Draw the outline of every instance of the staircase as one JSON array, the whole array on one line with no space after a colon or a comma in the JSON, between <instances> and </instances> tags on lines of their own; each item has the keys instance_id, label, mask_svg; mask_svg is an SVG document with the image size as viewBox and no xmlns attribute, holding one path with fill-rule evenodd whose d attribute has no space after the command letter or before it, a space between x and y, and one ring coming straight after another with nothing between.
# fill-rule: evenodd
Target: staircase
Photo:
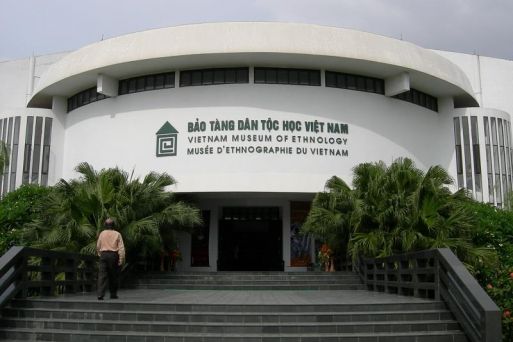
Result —
<instances>
[{"instance_id":1,"label":"staircase","mask_svg":"<svg viewBox=\"0 0 513 342\"><path fill-rule=\"evenodd\" d=\"M318 272L300 272L296 273L272 272L218 272L214 273L151 273L137 278L128 286L132 288L147 289L175 289L198 290L363 290L365 288L357 274L352 272L338 272L334 273Z\"/></svg>"},{"instance_id":2,"label":"staircase","mask_svg":"<svg viewBox=\"0 0 513 342\"><path fill-rule=\"evenodd\" d=\"M126 290L121 291L119 300L97 301L93 294L13 301L2 312L0 339L14 341L28 340L55 341L188 341L320 341L384 342L388 341L439 342L454 342L467 341L458 324L442 302L365 291L353 273L331 273L221 272L217 273L151 274L137 277Z\"/></svg>"}]
</instances>

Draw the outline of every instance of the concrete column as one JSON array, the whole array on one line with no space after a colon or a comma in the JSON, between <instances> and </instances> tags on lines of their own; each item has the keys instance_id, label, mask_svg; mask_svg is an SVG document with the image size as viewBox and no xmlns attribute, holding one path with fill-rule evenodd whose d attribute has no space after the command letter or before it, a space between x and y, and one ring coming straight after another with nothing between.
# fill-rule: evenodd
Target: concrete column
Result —
<instances>
[{"instance_id":1,"label":"concrete column","mask_svg":"<svg viewBox=\"0 0 513 342\"><path fill-rule=\"evenodd\" d=\"M117 79L108 76L103 74L99 74L97 78L97 92L106 96L111 97L116 97L118 94L118 85L119 83Z\"/></svg>"},{"instance_id":2,"label":"concrete column","mask_svg":"<svg viewBox=\"0 0 513 342\"><path fill-rule=\"evenodd\" d=\"M442 98L438 98L438 112L441 114L451 114L454 110L454 101L452 97L444 97Z\"/></svg>"},{"instance_id":3,"label":"concrete column","mask_svg":"<svg viewBox=\"0 0 513 342\"><path fill-rule=\"evenodd\" d=\"M31 97L33 93L34 85L35 71L35 67L36 59L34 55L32 55L29 60L29 68L28 81L26 97L26 103L28 103L28 102Z\"/></svg>"},{"instance_id":4,"label":"concrete column","mask_svg":"<svg viewBox=\"0 0 513 342\"><path fill-rule=\"evenodd\" d=\"M405 72L390 77L385 79L385 96L391 97L410 90L410 80L409 73Z\"/></svg>"}]
</instances>

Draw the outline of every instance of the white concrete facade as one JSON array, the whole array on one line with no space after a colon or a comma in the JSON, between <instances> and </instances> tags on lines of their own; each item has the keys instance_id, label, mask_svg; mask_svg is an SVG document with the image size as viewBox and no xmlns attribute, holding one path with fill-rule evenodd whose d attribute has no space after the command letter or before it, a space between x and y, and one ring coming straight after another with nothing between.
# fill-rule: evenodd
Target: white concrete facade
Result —
<instances>
[{"instance_id":1,"label":"white concrete facade","mask_svg":"<svg viewBox=\"0 0 513 342\"><path fill-rule=\"evenodd\" d=\"M224 206L279 207L283 227L282 236L284 269L292 270L290 252L291 201L309 201L330 176L336 175L351 183L351 168L359 163L383 160L388 163L399 157L411 157L421 169L438 164L448 170L459 186L470 188L477 199L502 206L506 195L512 189L513 149L510 114L513 108L513 61L425 49L406 42L350 30L299 24L262 23L221 23L183 26L136 33L99 42L69 53L0 62L0 137L18 152L0 182L1 194L25 183L54 184L61 178L73 178L76 164L86 161L98 169L116 166L142 175L150 171L167 172L178 180L175 191L195 195L202 209L210 211L209 266L203 270L216 270L218 227ZM247 68L247 81L230 84L180 86L186 71L220 68ZM312 70L320 79L315 85L273 84L255 79L258 68ZM173 87L122 94L120 81L140 76L164 73L173 78ZM362 82L370 82L372 91L359 91L346 87L332 87L329 72L361 76ZM90 88L110 97L69 109L68 99ZM420 91L424 100L413 103L395 97ZM186 260L190 260L190 237L183 236L180 244ZM430 97L437 100L436 111L424 104ZM173 128L162 134L167 121ZM190 270L190 264L183 262L181 268Z\"/></svg>"}]
</instances>

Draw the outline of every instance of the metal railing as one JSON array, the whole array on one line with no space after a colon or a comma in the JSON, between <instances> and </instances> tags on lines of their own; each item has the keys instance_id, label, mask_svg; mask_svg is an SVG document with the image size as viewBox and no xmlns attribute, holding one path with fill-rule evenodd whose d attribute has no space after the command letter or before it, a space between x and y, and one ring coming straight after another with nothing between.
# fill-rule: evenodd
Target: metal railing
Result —
<instances>
[{"instance_id":1,"label":"metal railing","mask_svg":"<svg viewBox=\"0 0 513 342\"><path fill-rule=\"evenodd\" d=\"M13 297L22 298L37 296L49 296L67 293L89 292L94 290L96 281L97 257L72 253L42 250L25 247L11 247L0 259L0 308L4 307Z\"/></svg>"},{"instance_id":2,"label":"metal railing","mask_svg":"<svg viewBox=\"0 0 513 342\"><path fill-rule=\"evenodd\" d=\"M391 256L384 258L360 258L356 269L362 280L369 290L440 300L444 301L459 323L471 342L494 342L501 341L501 314L500 310L456 256L448 248L442 248Z\"/></svg>"}]
</instances>

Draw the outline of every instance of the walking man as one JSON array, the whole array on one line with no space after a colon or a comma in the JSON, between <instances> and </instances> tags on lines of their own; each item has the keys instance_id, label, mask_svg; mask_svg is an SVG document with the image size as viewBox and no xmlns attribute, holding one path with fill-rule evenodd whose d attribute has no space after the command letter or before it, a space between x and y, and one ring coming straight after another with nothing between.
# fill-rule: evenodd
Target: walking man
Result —
<instances>
[{"instance_id":1,"label":"walking man","mask_svg":"<svg viewBox=\"0 0 513 342\"><path fill-rule=\"evenodd\" d=\"M109 284L110 299L118 299L117 292L119 279L118 279L121 266L124 262L125 258L125 250L123 240L121 234L115 230L115 226L114 222L111 218L107 218L104 224L105 229L100 234L97 241L97 252L100 258L98 281L97 290L98 300L103 300L106 291L107 281Z\"/></svg>"}]
</instances>

